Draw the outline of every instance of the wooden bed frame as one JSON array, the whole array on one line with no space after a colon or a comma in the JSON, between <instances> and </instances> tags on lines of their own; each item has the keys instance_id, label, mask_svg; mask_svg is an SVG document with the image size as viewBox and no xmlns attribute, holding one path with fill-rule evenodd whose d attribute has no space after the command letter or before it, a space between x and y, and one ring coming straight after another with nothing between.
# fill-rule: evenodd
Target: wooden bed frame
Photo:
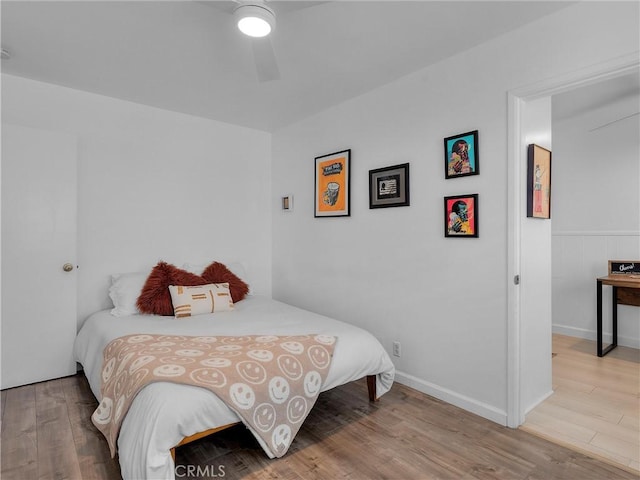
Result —
<instances>
[{"instance_id":1,"label":"wooden bed frame","mask_svg":"<svg viewBox=\"0 0 640 480\"><path fill-rule=\"evenodd\" d=\"M170 450L171 456L175 464L175 450L179 447L213 434L234 426L242 422L235 422L233 423L217 427L186 437L179 443ZM378 400L376 389L376 375L369 375L365 378L367 379L368 396L370 402L374 402Z\"/></svg>"}]
</instances>

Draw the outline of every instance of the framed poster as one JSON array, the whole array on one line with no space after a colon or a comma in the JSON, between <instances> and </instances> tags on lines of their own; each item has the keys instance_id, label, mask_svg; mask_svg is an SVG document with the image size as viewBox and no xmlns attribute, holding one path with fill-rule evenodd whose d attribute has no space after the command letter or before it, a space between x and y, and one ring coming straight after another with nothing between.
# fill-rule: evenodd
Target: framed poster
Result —
<instances>
[{"instance_id":1,"label":"framed poster","mask_svg":"<svg viewBox=\"0 0 640 480\"><path fill-rule=\"evenodd\" d=\"M527 197L527 217L546 219L550 218L551 171L551 151L531 143L528 148Z\"/></svg>"},{"instance_id":2,"label":"framed poster","mask_svg":"<svg viewBox=\"0 0 640 480\"><path fill-rule=\"evenodd\" d=\"M378 208L404 206L410 206L409 189L409 163L371 170L369 172L369 209Z\"/></svg>"},{"instance_id":3,"label":"framed poster","mask_svg":"<svg viewBox=\"0 0 640 480\"><path fill-rule=\"evenodd\" d=\"M461 237L478 238L478 194L468 194L466 195L448 196L444 198L444 227L445 237Z\"/></svg>"},{"instance_id":4,"label":"framed poster","mask_svg":"<svg viewBox=\"0 0 640 480\"><path fill-rule=\"evenodd\" d=\"M341 151L315 158L315 193L314 197L315 211L314 217L325 217L350 216L350 165L351 149Z\"/></svg>"},{"instance_id":5,"label":"framed poster","mask_svg":"<svg viewBox=\"0 0 640 480\"><path fill-rule=\"evenodd\" d=\"M478 130L473 131L445 138L444 145L445 178L448 179L479 174L478 135Z\"/></svg>"}]
</instances>

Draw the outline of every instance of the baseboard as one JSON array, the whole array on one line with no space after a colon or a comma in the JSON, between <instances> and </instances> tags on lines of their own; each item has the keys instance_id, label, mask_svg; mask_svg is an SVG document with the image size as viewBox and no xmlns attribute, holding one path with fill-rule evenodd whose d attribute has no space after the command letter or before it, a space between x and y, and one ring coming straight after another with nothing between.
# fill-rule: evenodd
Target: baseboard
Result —
<instances>
[{"instance_id":1,"label":"baseboard","mask_svg":"<svg viewBox=\"0 0 640 480\"><path fill-rule=\"evenodd\" d=\"M552 332L563 335L595 341L597 341L597 332L594 330L589 330L566 325L552 324ZM640 339L618 335L618 345L636 349L640 349ZM603 342L608 345L612 340L612 333L603 332Z\"/></svg>"},{"instance_id":2,"label":"baseboard","mask_svg":"<svg viewBox=\"0 0 640 480\"><path fill-rule=\"evenodd\" d=\"M532 403L532 404L525 409L525 416L551 396L554 393L552 389L550 391L543 395L537 400L533 402Z\"/></svg>"},{"instance_id":3,"label":"baseboard","mask_svg":"<svg viewBox=\"0 0 640 480\"><path fill-rule=\"evenodd\" d=\"M507 425L507 412L471 398L408 374L402 372L396 371L394 381L412 388L475 414L499 424L505 426Z\"/></svg>"}]
</instances>

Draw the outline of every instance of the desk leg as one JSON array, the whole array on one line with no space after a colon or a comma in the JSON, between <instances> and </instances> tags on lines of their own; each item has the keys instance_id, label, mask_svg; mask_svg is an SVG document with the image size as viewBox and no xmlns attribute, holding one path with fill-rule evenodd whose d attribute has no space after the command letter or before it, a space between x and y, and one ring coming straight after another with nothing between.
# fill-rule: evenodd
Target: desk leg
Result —
<instances>
[{"instance_id":1,"label":"desk leg","mask_svg":"<svg viewBox=\"0 0 640 480\"><path fill-rule=\"evenodd\" d=\"M612 346L609 350L617 346L617 328L618 294L618 287L614 286L613 285L612 294Z\"/></svg>"},{"instance_id":2,"label":"desk leg","mask_svg":"<svg viewBox=\"0 0 640 480\"><path fill-rule=\"evenodd\" d=\"M598 357L602 357L617 347L617 310L618 302L617 297L618 293L616 285L612 287L612 343L607 346L608 347L603 348L602 304L602 282L597 280L597 353Z\"/></svg>"},{"instance_id":3,"label":"desk leg","mask_svg":"<svg viewBox=\"0 0 640 480\"><path fill-rule=\"evenodd\" d=\"M597 357L603 357L602 346L602 291L602 282L599 280L597 280L597 311L596 309L597 317Z\"/></svg>"}]
</instances>

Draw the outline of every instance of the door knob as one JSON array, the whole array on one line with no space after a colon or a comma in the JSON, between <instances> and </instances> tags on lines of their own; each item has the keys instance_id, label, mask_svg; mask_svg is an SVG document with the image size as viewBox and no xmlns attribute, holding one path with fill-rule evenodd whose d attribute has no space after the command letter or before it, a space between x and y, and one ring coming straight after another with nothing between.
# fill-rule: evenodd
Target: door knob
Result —
<instances>
[{"instance_id":1,"label":"door knob","mask_svg":"<svg viewBox=\"0 0 640 480\"><path fill-rule=\"evenodd\" d=\"M65 263L62 268L65 272L69 272L73 270L74 268L73 264L69 263Z\"/></svg>"}]
</instances>

